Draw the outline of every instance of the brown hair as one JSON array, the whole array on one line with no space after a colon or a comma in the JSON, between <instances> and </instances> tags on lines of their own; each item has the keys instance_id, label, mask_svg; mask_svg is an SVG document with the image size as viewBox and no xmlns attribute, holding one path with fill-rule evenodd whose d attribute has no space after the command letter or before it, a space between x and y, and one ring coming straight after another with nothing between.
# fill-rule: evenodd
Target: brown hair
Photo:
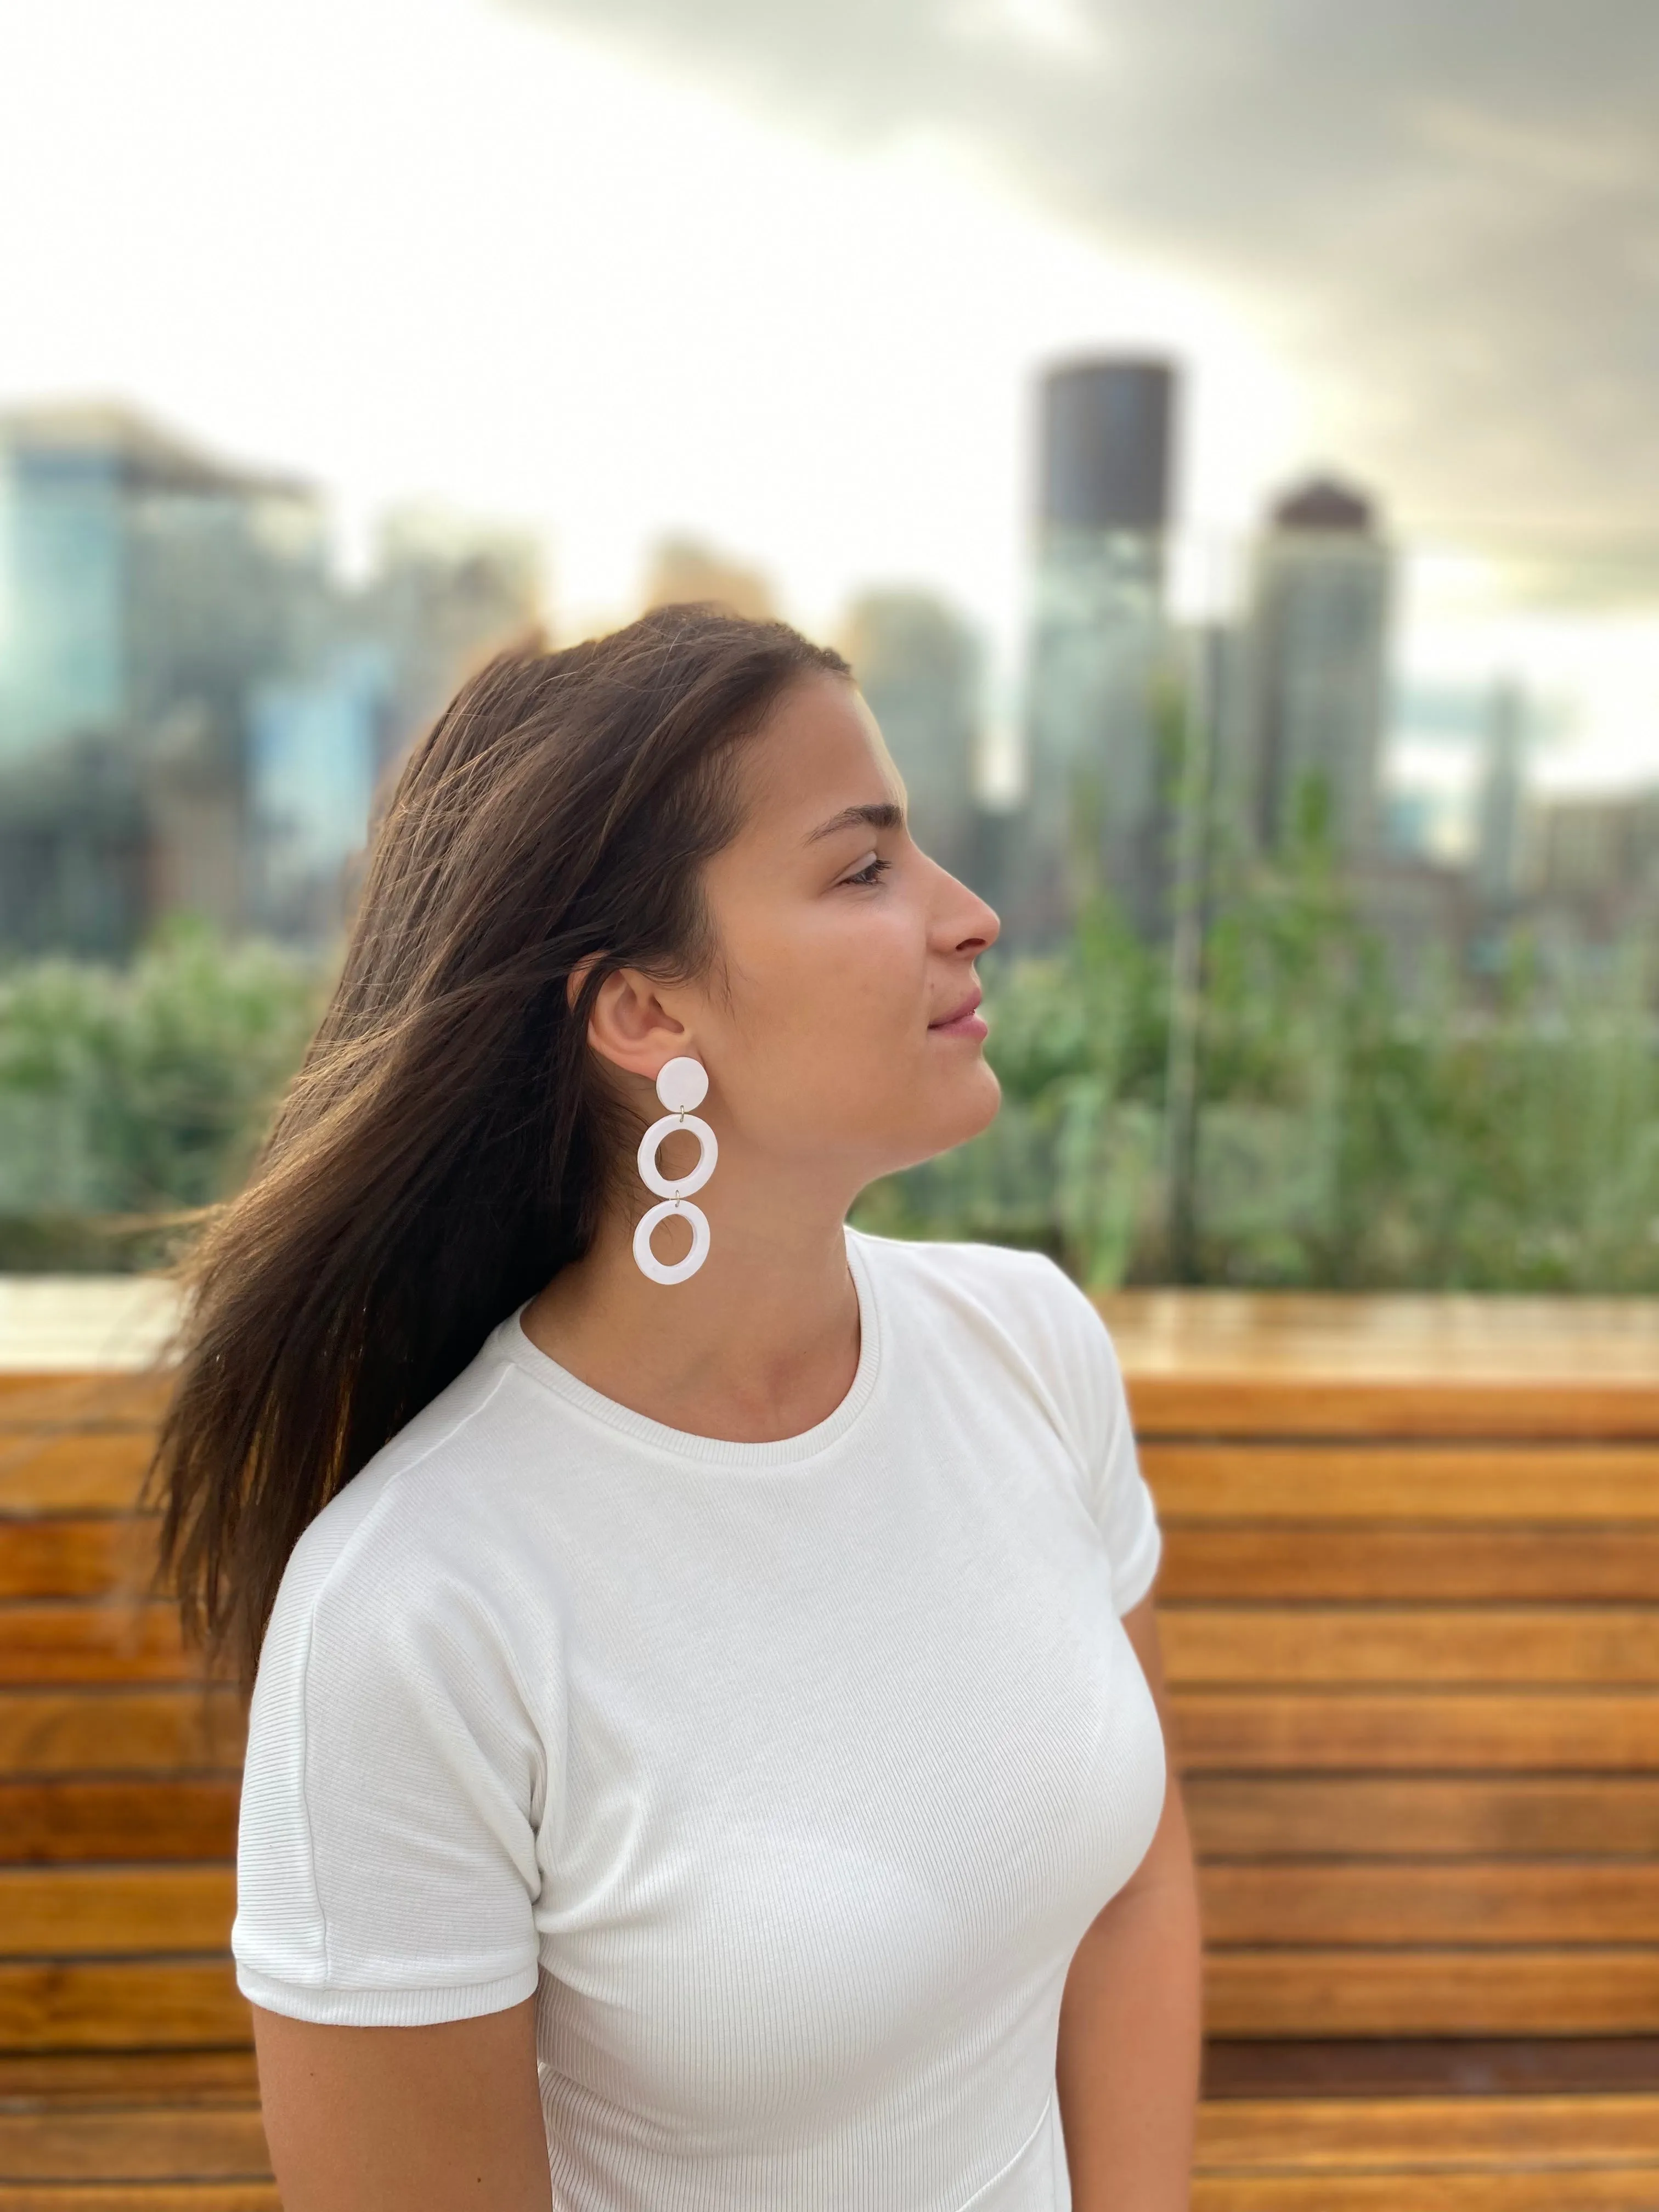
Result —
<instances>
[{"instance_id":1,"label":"brown hair","mask_svg":"<svg viewBox=\"0 0 1659 2212\"><path fill-rule=\"evenodd\" d=\"M665 978L703 973L714 951L699 887L702 865L732 836L739 819L732 749L795 679L848 665L783 624L678 605L566 651L514 650L466 684L406 763L375 836L339 982L245 1190L212 1220L185 1263L181 1359L151 1472L164 1510L162 1552L191 1633L232 1654L249 1680L283 1571L300 1535L331 1498L471 1360L492 1326L590 1245L621 1134L585 1042L592 1002L606 973L626 964ZM566 994L573 969L598 955L572 1005Z\"/></svg>"}]
</instances>

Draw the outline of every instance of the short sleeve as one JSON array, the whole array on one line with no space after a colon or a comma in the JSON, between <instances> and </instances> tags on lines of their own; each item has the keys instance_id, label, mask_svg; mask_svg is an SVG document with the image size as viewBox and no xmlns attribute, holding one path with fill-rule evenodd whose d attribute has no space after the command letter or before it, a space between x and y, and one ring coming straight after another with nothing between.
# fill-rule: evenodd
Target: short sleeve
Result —
<instances>
[{"instance_id":1,"label":"short sleeve","mask_svg":"<svg viewBox=\"0 0 1659 2212\"><path fill-rule=\"evenodd\" d=\"M1127 1398L1115 1352L1103 1323L1094 1316L1099 1343L1093 1354L1107 1369L1100 1387L1106 1401L1107 1416L1101 1426L1091 1483L1096 1516L1103 1530L1111 1563L1114 1603L1120 1616L1132 1609L1150 1591L1162 1559L1162 1532L1152 1492L1140 1468Z\"/></svg>"},{"instance_id":2,"label":"short sleeve","mask_svg":"<svg viewBox=\"0 0 1659 2212\"><path fill-rule=\"evenodd\" d=\"M1133 1608L1149 1592L1161 1563L1162 1534L1153 1497L1140 1468L1127 1395L1115 1348L1100 1315L1085 1292L1046 1255L1011 1253L1000 1255L1007 1270L1005 1310L1018 1327L1026 1356L1036 1370L1079 1465L1090 1510L1100 1528L1110 1562L1114 1604L1120 1615Z\"/></svg>"},{"instance_id":3,"label":"short sleeve","mask_svg":"<svg viewBox=\"0 0 1659 2212\"><path fill-rule=\"evenodd\" d=\"M488 1607L448 1568L374 1541L385 1522L372 1513L342 1553L316 1523L289 1565L262 1655L252 1707L239 1839L238 1909L232 1939L240 1989L255 2004L306 2021L361 2025L427 2025L505 2009L534 1993L538 1978L536 1829L546 1790L544 1761L506 1647Z\"/></svg>"}]
</instances>

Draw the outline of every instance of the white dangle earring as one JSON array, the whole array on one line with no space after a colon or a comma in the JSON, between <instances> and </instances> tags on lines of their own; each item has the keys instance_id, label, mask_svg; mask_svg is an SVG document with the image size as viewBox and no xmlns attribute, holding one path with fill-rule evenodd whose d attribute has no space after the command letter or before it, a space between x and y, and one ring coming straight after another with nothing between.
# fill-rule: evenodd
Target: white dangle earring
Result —
<instances>
[{"instance_id":1,"label":"white dangle earring","mask_svg":"<svg viewBox=\"0 0 1659 2212\"><path fill-rule=\"evenodd\" d=\"M717 1164L718 1146L713 1128L692 1111L708 1096L708 1079L702 1064L690 1056L669 1060L655 1079L659 1099L667 1111L645 1132L637 1152L639 1172L647 1187L662 1201L650 1207L639 1222L633 1238L633 1254L642 1273L657 1283L672 1285L689 1279L704 1263L710 1248L710 1228L705 1213L690 1199L708 1182ZM663 1140L684 1128L697 1137L702 1151L694 1168L676 1182L665 1179L656 1161ZM677 1215L685 1218L692 1230L692 1249L682 1261L668 1265L658 1260L650 1248L652 1234L662 1222Z\"/></svg>"}]
</instances>

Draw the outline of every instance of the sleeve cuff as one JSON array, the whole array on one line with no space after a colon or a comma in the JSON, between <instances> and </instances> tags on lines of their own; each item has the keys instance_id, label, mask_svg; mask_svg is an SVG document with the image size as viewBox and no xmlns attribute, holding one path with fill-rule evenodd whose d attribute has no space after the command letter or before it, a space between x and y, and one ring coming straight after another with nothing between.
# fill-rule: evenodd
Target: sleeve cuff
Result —
<instances>
[{"instance_id":1,"label":"sleeve cuff","mask_svg":"<svg viewBox=\"0 0 1659 2212\"><path fill-rule=\"evenodd\" d=\"M236 1971L237 1988L252 2004L285 2016L318 2024L409 2027L441 2024L508 2009L535 1993L540 1968L535 1961L509 1976L478 1984L407 1989L305 1988L269 1976L239 1963Z\"/></svg>"},{"instance_id":2,"label":"sleeve cuff","mask_svg":"<svg viewBox=\"0 0 1659 2212\"><path fill-rule=\"evenodd\" d=\"M1153 1520L1148 1525L1134 1556L1122 1566L1114 1581L1114 1601L1120 1617L1137 1605L1149 1592L1161 1561L1163 1541L1161 1526Z\"/></svg>"}]
</instances>

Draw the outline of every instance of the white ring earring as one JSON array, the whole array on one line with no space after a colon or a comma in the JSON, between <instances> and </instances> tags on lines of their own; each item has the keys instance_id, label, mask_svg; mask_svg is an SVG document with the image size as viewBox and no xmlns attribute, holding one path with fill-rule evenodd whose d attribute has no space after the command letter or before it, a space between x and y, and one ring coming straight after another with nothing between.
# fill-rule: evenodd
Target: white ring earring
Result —
<instances>
[{"instance_id":1,"label":"white ring earring","mask_svg":"<svg viewBox=\"0 0 1659 2212\"><path fill-rule=\"evenodd\" d=\"M708 1182L718 1162L718 1143L711 1127L690 1110L703 1102L709 1086L706 1071L698 1060L685 1055L667 1061L655 1081L659 1099L667 1111L647 1130L638 1147L637 1164L642 1181L662 1201L650 1207L637 1224L633 1241L634 1257L641 1272L653 1281L670 1285L684 1282L696 1273L708 1258L711 1239L708 1217L690 1199ZM691 1171L673 1183L664 1178L656 1157L665 1138L684 1129L698 1137L701 1156ZM651 1248L651 1235L664 1220L678 1216L685 1219L692 1231L692 1249L684 1259L670 1265L658 1261Z\"/></svg>"}]
</instances>

